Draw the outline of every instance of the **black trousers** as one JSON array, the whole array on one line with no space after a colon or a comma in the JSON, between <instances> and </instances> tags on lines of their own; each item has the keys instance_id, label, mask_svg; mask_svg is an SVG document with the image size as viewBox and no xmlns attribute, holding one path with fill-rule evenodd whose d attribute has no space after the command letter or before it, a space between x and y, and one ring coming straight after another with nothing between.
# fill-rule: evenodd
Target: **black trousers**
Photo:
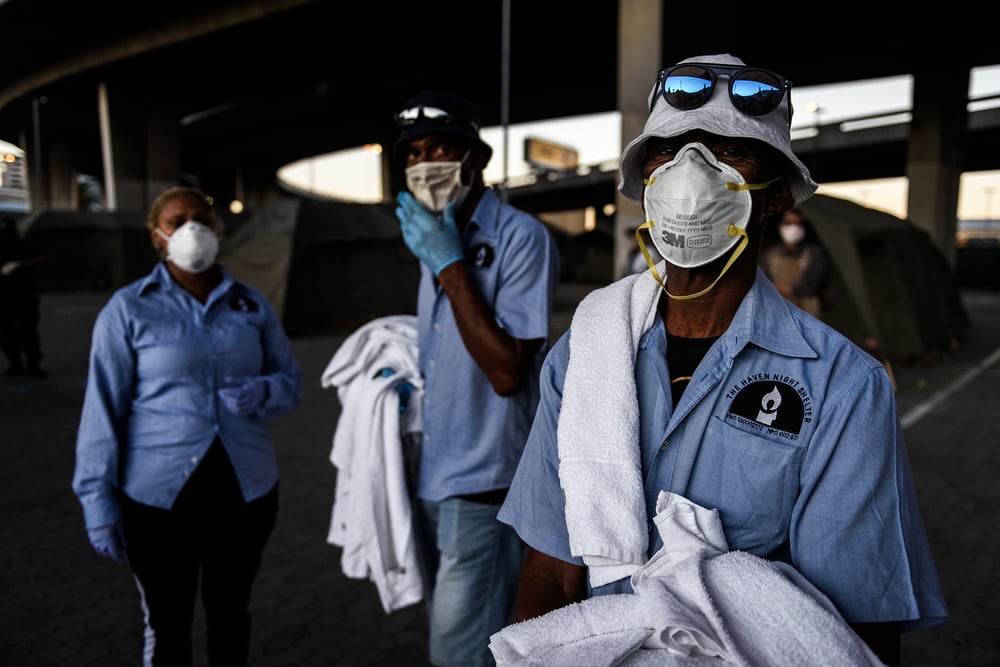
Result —
<instances>
[{"instance_id":1,"label":"black trousers","mask_svg":"<svg viewBox=\"0 0 1000 667\"><path fill-rule=\"evenodd\" d=\"M243 501L234 472L220 441L215 441L170 510L159 509L122 497L121 505L129 565L138 583L145 619L144 663L159 667L191 667L193 658L191 634L199 576L205 616L208 664L214 667L245 667L248 658L251 617L249 611L251 594L266 544L275 526L278 506L278 485L264 496L249 503Z\"/></svg>"}]
</instances>

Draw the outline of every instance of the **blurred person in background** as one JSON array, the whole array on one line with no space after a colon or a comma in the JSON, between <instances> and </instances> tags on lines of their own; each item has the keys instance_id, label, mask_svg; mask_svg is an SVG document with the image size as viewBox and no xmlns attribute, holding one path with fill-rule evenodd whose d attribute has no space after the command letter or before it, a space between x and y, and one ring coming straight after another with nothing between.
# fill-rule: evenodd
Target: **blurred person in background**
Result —
<instances>
[{"instance_id":1,"label":"blurred person in background","mask_svg":"<svg viewBox=\"0 0 1000 667\"><path fill-rule=\"evenodd\" d=\"M777 226L781 242L774 244L764 251L761 263L764 271L785 298L815 317L821 318L827 303L825 295L829 282L829 264L826 252L818 241L811 223L798 208L792 208L783 215Z\"/></svg>"},{"instance_id":2,"label":"blurred person in background","mask_svg":"<svg viewBox=\"0 0 1000 667\"><path fill-rule=\"evenodd\" d=\"M40 300L36 290L35 268L43 259L40 250L32 243L20 236L15 218L5 216L0 219L0 347L7 358L8 365L4 373L5 377L29 377L44 379L47 375L40 365L43 356L38 328Z\"/></svg>"},{"instance_id":3,"label":"blurred person in background","mask_svg":"<svg viewBox=\"0 0 1000 667\"><path fill-rule=\"evenodd\" d=\"M415 507L415 531L429 613L429 654L433 665L492 665L488 637L511 620L524 546L512 528L496 520L522 450L538 399L538 372L548 344L549 324L559 272L557 248L548 230L538 219L503 202L483 181L483 172L493 151L480 137L480 110L465 98L445 91L424 91L407 101L395 116L399 132L393 156L405 169L407 190L398 195L397 215L405 243L420 261L422 274L418 290L418 329L419 367L424 384L422 411L423 431Z\"/></svg>"},{"instance_id":4,"label":"blurred person in background","mask_svg":"<svg viewBox=\"0 0 1000 667\"><path fill-rule=\"evenodd\" d=\"M115 292L100 312L93 328L87 383L77 439L75 469L72 486L81 503L88 535L97 553L129 566L138 585L145 626L144 665L192 666L192 623L199 584L205 612L208 664L214 667L247 665L251 620L249 605L262 554L275 525L278 508L279 471L267 421L290 411L301 399L301 371L275 311L260 291L231 277L216 261L222 224L204 193L193 187L171 187L153 202L148 218L151 240L163 257L149 275Z\"/></svg>"}]
</instances>

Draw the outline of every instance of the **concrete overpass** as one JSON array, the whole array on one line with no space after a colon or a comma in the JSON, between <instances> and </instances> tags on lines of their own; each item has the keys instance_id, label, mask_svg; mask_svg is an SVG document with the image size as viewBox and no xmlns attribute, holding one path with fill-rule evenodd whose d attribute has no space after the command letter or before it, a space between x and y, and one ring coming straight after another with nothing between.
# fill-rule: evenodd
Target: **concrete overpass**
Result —
<instances>
[{"instance_id":1,"label":"concrete overpass","mask_svg":"<svg viewBox=\"0 0 1000 667\"><path fill-rule=\"evenodd\" d=\"M276 196L275 170L297 159L371 142L390 144L395 136L390 113L411 94L426 86L453 89L479 101L488 126L616 110L622 113L623 144L638 132L646 116L646 95L659 67L690 55L727 51L780 72L800 86L905 74L914 75L913 121L902 135L851 145L848 141L821 138L814 177L821 181L907 175L911 218L930 233L948 258L953 257L959 175L963 171L1000 167L989 147L998 145L996 120L973 123L965 109L970 67L1000 63L1000 53L973 3L951 3L947 13L870 16L866 10L818 9L819 20L767 8L711 11L688 2L680 6L658 0L630 0L577 3L500 0L417 3L352 3L350 11L334 0L154 0L141 6L122 2L65 3L58 0L8 0L0 5L5 60L0 68L0 137L27 149L32 207L74 208L78 173L100 177L110 208L145 210L157 192L178 181L199 183L223 202L239 193L252 208ZM536 209L566 204L587 191L564 183L543 192L510 193ZM614 225L622 231L636 224L642 212L631 203L619 199ZM399 189L400 173L392 168L387 191ZM961 35L958 46L946 52L939 45L956 41L950 35ZM616 255L616 267L624 263L625 247Z\"/></svg>"}]
</instances>

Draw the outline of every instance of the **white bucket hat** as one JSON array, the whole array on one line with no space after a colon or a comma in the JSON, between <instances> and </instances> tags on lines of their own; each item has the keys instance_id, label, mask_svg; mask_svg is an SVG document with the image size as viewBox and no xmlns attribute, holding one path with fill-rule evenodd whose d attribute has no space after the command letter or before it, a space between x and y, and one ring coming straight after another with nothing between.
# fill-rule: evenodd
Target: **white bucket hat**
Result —
<instances>
[{"instance_id":1,"label":"white bucket hat","mask_svg":"<svg viewBox=\"0 0 1000 667\"><path fill-rule=\"evenodd\" d=\"M694 130L701 130L721 136L755 139L770 145L785 155L788 161L784 175L796 205L808 199L817 190L817 184L811 179L808 169L792 152L789 122L790 93L785 95L777 108L768 114L757 116L747 115L732 106L726 85L718 85L704 104L693 109L683 110L675 108L661 98L657 86L650 91L649 102L653 107L641 134L627 145L621 156L619 189L624 197L641 204L644 186L643 182L644 144L651 137L669 138ZM746 66L742 60L729 54L717 54L684 59L679 64L694 62L735 66Z\"/></svg>"}]
</instances>

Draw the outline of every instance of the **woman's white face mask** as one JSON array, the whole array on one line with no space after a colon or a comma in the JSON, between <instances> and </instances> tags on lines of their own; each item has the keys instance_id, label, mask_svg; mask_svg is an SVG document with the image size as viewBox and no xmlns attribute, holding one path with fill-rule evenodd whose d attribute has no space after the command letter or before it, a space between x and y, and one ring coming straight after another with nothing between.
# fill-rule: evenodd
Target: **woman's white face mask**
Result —
<instances>
[{"instance_id":1,"label":"woman's white face mask","mask_svg":"<svg viewBox=\"0 0 1000 667\"><path fill-rule=\"evenodd\" d=\"M209 227L200 222L191 220L180 226L169 236L157 227L153 229L167 242L167 250L166 259L182 270L191 273L199 273L209 268L214 264L219 248L219 241L214 231Z\"/></svg>"},{"instance_id":2,"label":"woman's white face mask","mask_svg":"<svg viewBox=\"0 0 1000 667\"><path fill-rule=\"evenodd\" d=\"M415 199L433 213L441 213L448 202L455 202L456 208L462 205L471 188L469 184L462 184L462 168L469 154L468 150L461 161L437 162L422 162L408 167L405 172L408 190L413 194Z\"/></svg>"}]
</instances>

